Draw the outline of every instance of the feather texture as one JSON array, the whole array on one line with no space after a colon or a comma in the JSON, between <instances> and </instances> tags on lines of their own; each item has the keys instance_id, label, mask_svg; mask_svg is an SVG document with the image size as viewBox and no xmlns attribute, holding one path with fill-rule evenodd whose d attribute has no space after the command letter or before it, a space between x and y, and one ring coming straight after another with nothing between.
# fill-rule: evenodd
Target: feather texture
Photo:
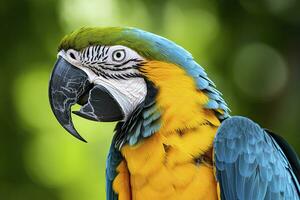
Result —
<instances>
[{"instance_id":1,"label":"feather texture","mask_svg":"<svg viewBox=\"0 0 300 200\"><path fill-rule=\"evenodd\" d=\"M156 111L159 110L160 116L158 121L160 124L160 129L149 137L144 137L134 145L126 144L122 146L121 151L123 156L127 163L128 170L130 173L130 180L132 195L132 199L163 199L178 200L182 199L197 200L206 199L217 200L217 189L212 167L209 161L206 162L203 155L210 151L216 130L220 123L213 110L203 108L209 99L201 90L197 90L196 85L192 77L188 76L182 68L169 63L154 61L150 61L142 67L143 75L157 87L158 92L155 98L155 102L144 108L142 114L144 118L156 119L158 115ZM143 124L147 127L148 121L144 119ZM149 120L154 122L152 127L156 124L156 120ZM208 161L212 155L208 153ZM147 135L147 130L143 134Z\"/></svg>"},{"instance_id":2,"label":"feather texture","mask_svg":"<svg viewBox=\"0 0 300 200\"><path fill-rule=\"evenodd\" d=\"M159 61L172 64L185 70L186 74L193 78L197 88L205 93L210 98L210 94L214 94L212 100L218 105L211 108L211 103L208 102L207 108L215 110L218 114L219 119L226 119L229 115L229 110L225 102L222 97L222 94L215 88L215 84L208 77L205 71L194 59L191 54L180 46L169 40L160 36L139 29L133 28L107 27L109 28L90 28L84 27L64 37L59 46L59 50L64 49L64 50L71 49L81 50L91 45L123 45L134 50L148 61ZM222 110L222 112L218 111Z\"/></svg>"},{"instance_id":3,"label":"feather texture","mask_svg":"<svg viewBox=\"0 0 300 200\"><path fill-rule=\"evenodd\" d=\"M300 189L298 181L287 158L275 140L263 129L249 119L242 117L233 117L224 121L219 128L214 142L215 160L218 181L220 182L222 199L235 199L248 200L270 199L274 200L278 199L295 200L299 199L299 191Z\"/></svg>"},{"instance_id":4,"label":"feather texture","mask_svg":"<svg viewBox=\"0 0 300 200\"><path fill-rule=\"evenodd\" d=\"M118 173L117 172L117 168L123 159L121 153L115 147L114 142L113 142L110 148L109 153L107 157L106 164L106 199L111 200L118 200L118 196L114 190L112 184L114 180Z\"/></svg>"},{"instance_id":5,"label":"feather texture","mask_svg":"<svg viewBox=\"0 0 300 200\"><path fill-rule=\"evenodd\" d=\"M158 108L155 102L156 102L157 89L154 86L150 81L146 81L147 87L147 94L145 99L132 113L128 119L124 122L119 122L116 127L115 147L120 150L123 145L129 143L129 145L135 145L141 139L149 137L157 131L158 131L161 125L160 120L161 113Z\"/></svg>"}]
</instances>

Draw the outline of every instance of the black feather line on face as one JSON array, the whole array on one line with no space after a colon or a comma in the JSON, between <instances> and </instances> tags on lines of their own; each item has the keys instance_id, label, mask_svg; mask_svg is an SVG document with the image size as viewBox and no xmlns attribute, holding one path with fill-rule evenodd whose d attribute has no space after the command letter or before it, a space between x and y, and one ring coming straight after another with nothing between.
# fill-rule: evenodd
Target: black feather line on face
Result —
<instances>
[{"instance_id":1,"label":"black feather line on face","mask_svg":"<svg viewBox=\"0 0 300 200\"><path fill-rule=\"evenodd\" d=\"M136 69L142 65L138 63L136 63L129 67L119 68L115 68L113 67L118 67L122 65L117 65L107 64L103 62L96 62L98 63L92 62L86 62L83 64L88 65L93 65L97 64L97 67L104 69L102 70L117 71L125 71L131 69ZM133 59L123 64L126 64L131 61L135 61L137 60ZM110 67L105 67L108 66Z\"/></svg>"},{"instance_id":2,"label":"black feather line on face","mask_svg":"<svg viewBox=\"0 0 300 200\"><path fill-rule=\"evenodd\" d=\"M111 47L106 47L107 49L105 52L106 56L108 52L110 48Z\"/></svg>"},{"instance_id":3,"label":"black feather line on face","mask_svg":"<svg viewBox=\"0 0 300 200\"><path fill-rule=\"evenodd\" d=\"M101 60L106 61L108 57L108 56L106 56Z\"/></svg>"},{"instance_id":4,"label":"black feather line on face","mask_svg":"<svg viewBox=\"0 0 300 200\"><path fill-rule=\"evenodd\" d=\"M116 74L110 74L103 71L90 66L85 66L88 68L94 73L99 76L103 77L103 78L107 79L111 78L109 79L121 80L125 80L131 78L143 78L145 77L141 74L135 73Z\"/></svg>"},{"instance_id":5,"label":"black feather line on face","mask_svg":"<svg viewBox=\"0 0 300 200\"><path fill-rule=\"evenodd\" d=\"M96 57L98 61L101 57L101 53L100 53L102 46L99 46L97 53L97 56Z\"/></svg>"},{"instance_id":6,"label":"black feather line on face","mask_svg":"<svg viewBox=\"0 0 300 200\"><path fill-rule=\"evenodd\" d=\"M84 49L80 54L80 59L82 63L83 66L88 68L92 70L96 75L101 76L107 79L111 78L112 79L116 79L118 80L123 79L127 79L137 77L143 77L138 70L140 66L141 66L145 63L144 60L138 59L139 58L134 58L130 59L118 64L110 63L106 63L108 57L107 53L109 52L110 48L109 46L105 46L97 45L98 46L94 46ZM137 69L137 71L135 72L125 72L128 70L135 70L133 69ZM126 68L125 65L129 65Z\"/></svg>"}]
</instances>

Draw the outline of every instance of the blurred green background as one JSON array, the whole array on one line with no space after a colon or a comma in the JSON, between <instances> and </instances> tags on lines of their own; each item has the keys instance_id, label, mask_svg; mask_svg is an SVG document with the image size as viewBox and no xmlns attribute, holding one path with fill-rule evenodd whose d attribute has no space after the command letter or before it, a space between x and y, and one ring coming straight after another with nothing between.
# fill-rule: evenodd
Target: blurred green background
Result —
<instances>
[{"instance_id":1,"label":"blurred green background","mask_svg":"<svg viewBox=\"0 0 300 200\"><path fill-rule=\"evenodd\" d=\"M242 115L247 116L285 137L299 153L300 149L300 126L299 122L300 102L300 0L244 0L236 1L196 0L192 1L158 0L92 0L88 1L76 0L5 0L0 3L1 36L0 99L1 138L0 143L0 199L11 200L31 200L35 199L54 200L89 200L104 199L105 191L105 159L112 135L113 124L91 122L74 117L75 124L79 131L90 142L86 145L67 134L56 121L50 109L47 92L49 76L56 57L57 46L63 35L82 26L134 26L166 37L178 43L191 52L199 63L206 69L212 80L214 80L230 106L233 115Z\"/></svg>"}]
</instances>

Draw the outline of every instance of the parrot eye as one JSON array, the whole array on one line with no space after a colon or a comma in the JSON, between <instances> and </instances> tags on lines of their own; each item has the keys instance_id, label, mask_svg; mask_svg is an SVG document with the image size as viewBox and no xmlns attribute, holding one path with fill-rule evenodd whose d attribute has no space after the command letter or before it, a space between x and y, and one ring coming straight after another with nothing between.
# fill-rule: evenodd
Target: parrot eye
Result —
<instances>
[{"instance_id":1,"label":"parrot eye","mask_svg":"<svg viewBox=\"0 0 300 200\"><path fill-rule=\"evenodd\" d=\"M113 61L120 62L124 60L126 56L125 50L123 49L117 49L119 50L115 50L112 54L112 57Z\"/></svg>"}]
</instances>

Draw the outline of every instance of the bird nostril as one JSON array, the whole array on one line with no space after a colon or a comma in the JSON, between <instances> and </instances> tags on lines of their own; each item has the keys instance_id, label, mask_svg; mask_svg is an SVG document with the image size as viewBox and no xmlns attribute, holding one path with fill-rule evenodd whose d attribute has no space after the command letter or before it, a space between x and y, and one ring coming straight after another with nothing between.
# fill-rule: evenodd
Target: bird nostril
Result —
<instances>
[{"instance_id":1,"label":"bird nostril","mask_svg":"<svg viewBox=\"0 0 300 200\"><path fill-rule=\"evenodd\" d=\"M73 50L74 49L71 49L67 50L66 54L69 59L72 60L77 60L78 58L77 53L78 55L77 51Z\"/></svg>"},{"instance_id":2,"label":"bird nostril","mask_svg":"<svg viewBox=\"0 0 300 200\"><path fill-rule=\"evenodd\" d=\"M76 59L75 55L73 55L75 54L71 52L70 54L69 54L72 59Z\"/></svg>"}]
</instances>

